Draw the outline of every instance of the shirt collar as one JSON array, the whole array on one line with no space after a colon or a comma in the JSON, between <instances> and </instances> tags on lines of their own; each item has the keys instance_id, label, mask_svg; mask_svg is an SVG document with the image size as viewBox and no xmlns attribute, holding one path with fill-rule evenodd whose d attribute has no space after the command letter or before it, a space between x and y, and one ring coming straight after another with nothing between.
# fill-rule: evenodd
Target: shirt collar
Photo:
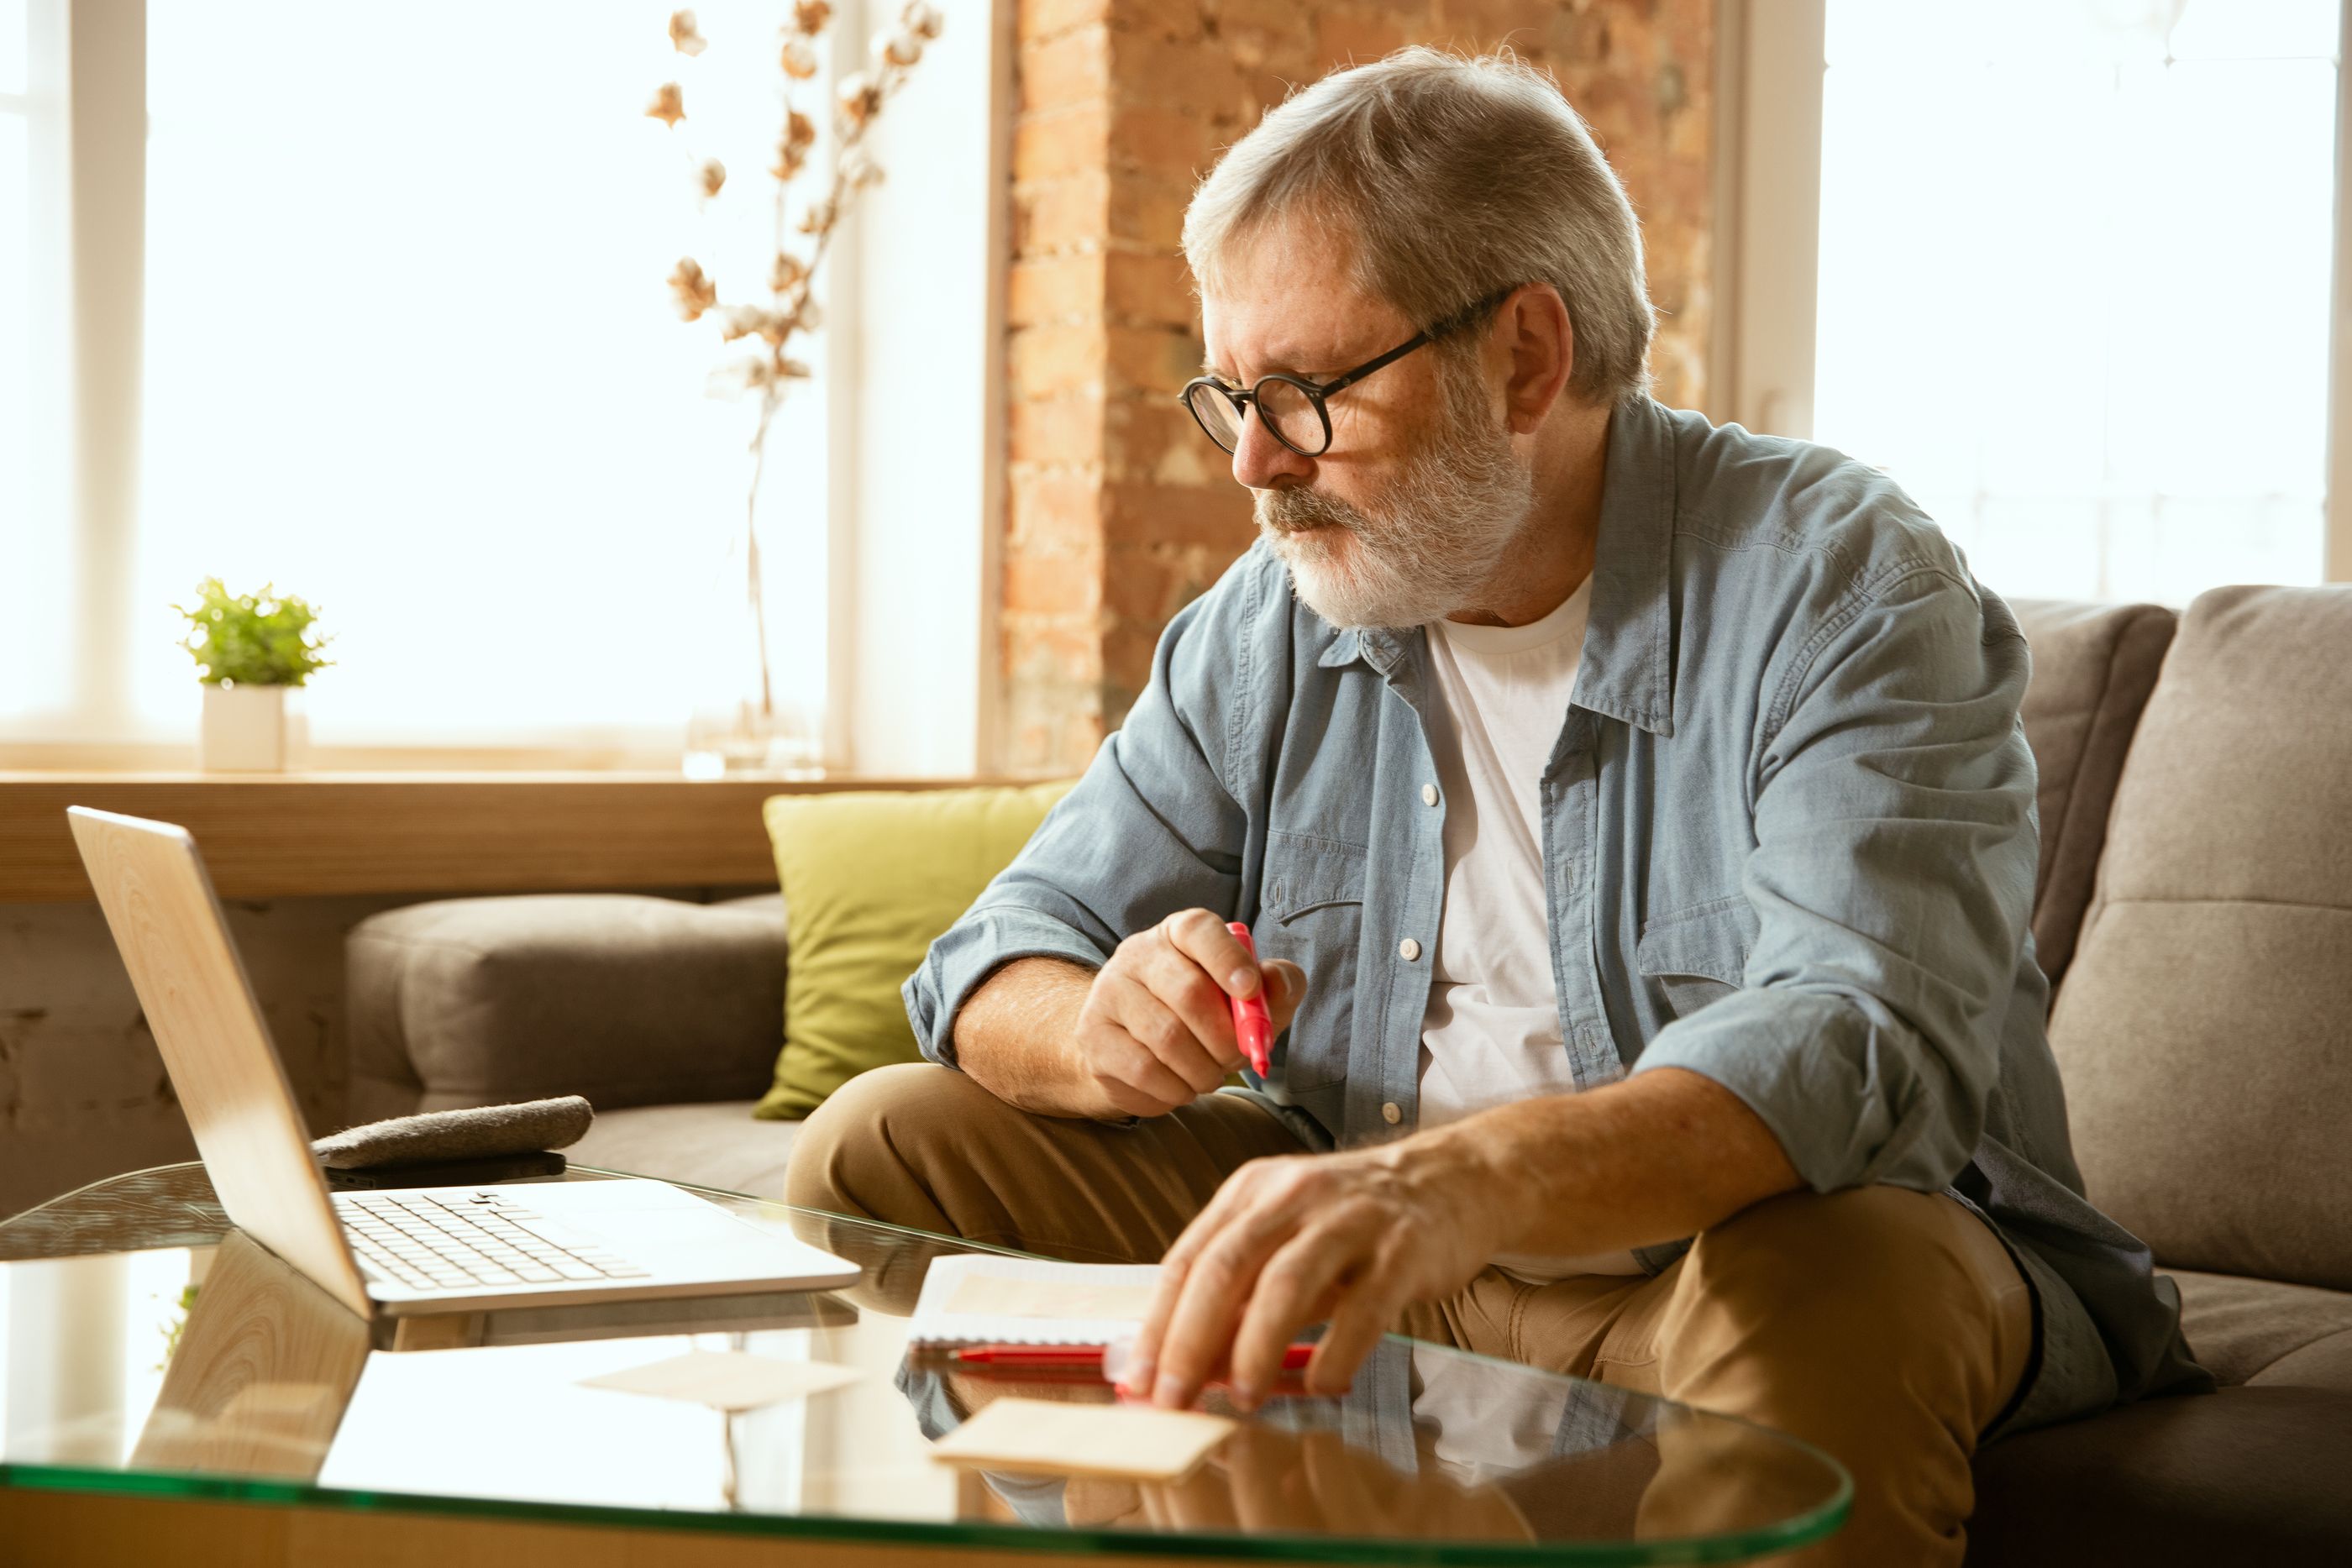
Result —
<instances>
[{"instance_id":1,"label":"shirt collar","mask_svg":"<svg viewBox=\"0 0 2352 1568\"><path fill-rule=\"evenodd\" d=\"M1672 734L1672 621L1667 590L1675 492L1673 448L1664 409L1646 394L1633 393L1621 400L1612 413L1604 464L1604 487L1590 612L1575 692L1575 704L1659 735ZM1339 630L1318 658L1320 667L1339 667L1361 657L1386 676L1420 630L1368 628Z\"/></svg>"},{"instance_id":2,"label":"shirt collar","mask_svg":"<svg viewBox=\"0 0 2352 1568\"><path fill-rule=\"evenodd\" d=\"M1611 417L1590 618L1577 678L1575 703L1654 734L1671 735L1673 657L1669 573L1676 500L1675 453L1665 409L1643 393L1621 398Z\"/></svg>"}]
</instances>

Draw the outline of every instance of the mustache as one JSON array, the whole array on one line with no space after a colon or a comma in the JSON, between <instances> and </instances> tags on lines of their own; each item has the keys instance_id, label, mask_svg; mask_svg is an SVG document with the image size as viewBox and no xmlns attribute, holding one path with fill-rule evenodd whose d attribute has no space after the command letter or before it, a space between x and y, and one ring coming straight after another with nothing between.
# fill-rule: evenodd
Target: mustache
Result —
<instances>
[{"instance_id":1,"label":"mustache","mask_svg":"<svg viewBox=\"0 0 2352 1568\"><path fill-rule=\"evenodd\" d=\"M1319 527L1337 527L1361 533L1365 522L1361 514L1347 504L1306 487L1260 491L1255 499L1255 516L1261 524L1276 532L1286 534L1304 531Z\"/></svg>"}]
</instances>

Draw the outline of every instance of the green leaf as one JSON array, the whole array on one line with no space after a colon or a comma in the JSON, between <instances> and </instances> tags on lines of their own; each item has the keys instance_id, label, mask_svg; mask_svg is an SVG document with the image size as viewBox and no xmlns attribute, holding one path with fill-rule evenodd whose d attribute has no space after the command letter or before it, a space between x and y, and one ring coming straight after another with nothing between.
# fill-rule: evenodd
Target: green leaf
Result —
<instances>
[{"instance_id":1,"label":"green leaf","mask_svg":"<svg viewBox=\"0 0 2352 1568\"><path fill-rule=\"evenodd\" d=\"M231 594L217 577L206 577L197 586L198 603L193 608L174 603L172 608L190 622L193 632L180 642L204 672L200 679L208 684L302 686L310 674L335 662L318 656L326 641L311 632L317 611L299 596L276 594L273 584L266 582L257 593Z\"/></svg>"}]
</instances>

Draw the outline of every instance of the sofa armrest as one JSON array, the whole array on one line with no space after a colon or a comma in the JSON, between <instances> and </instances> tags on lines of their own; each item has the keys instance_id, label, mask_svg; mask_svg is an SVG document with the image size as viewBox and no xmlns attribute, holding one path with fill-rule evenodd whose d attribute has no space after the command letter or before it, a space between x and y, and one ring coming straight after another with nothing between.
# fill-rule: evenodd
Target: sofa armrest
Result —
<instances>
[{"instance_id":1,"label":"sofa armrest","mask_svg":"<svg viewBox=\"0 0 2352 1568\"><path fill-rule=\"evenodd\" d=\"M636 1104L753 1099L768 1086L782 1040L785 920L780 894L706 904L636 894L587 894L441 899L384 911L358 924L345 940L351 1051L350 1113L354 1121L578 1092L601 1111Z\"/></svg>"}]
</instances>

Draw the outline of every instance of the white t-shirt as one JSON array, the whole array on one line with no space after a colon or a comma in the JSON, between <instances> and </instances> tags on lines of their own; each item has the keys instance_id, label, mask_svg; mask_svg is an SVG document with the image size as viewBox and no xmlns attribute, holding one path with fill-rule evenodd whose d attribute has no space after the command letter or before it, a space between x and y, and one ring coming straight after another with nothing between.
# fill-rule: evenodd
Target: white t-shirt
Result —
<instances>
[{"instance_id":1,"label":"white t-shirt","mask_svg":"<svg viewBox=\"0 0 2352 1568\"><path fill-rule=\"evenodd\" d=\"M1562 729L1580 664L1591 591L1590 577L1561 605L1533 623L1513 628L1437 621L1427 625L1431 671L1428 735L1444 797L1444 896L1420 1054L1418 1124L1434 1127L1505 1103L1574 1091L1559 1013L1545 888L1539 804L1539 782ZM1582 1258L1507 1256L1495 1261L1522 1278L1546 1280L1578 1273L1642 1274L1630 1251Z\"/></svg>"}]
</instances>

